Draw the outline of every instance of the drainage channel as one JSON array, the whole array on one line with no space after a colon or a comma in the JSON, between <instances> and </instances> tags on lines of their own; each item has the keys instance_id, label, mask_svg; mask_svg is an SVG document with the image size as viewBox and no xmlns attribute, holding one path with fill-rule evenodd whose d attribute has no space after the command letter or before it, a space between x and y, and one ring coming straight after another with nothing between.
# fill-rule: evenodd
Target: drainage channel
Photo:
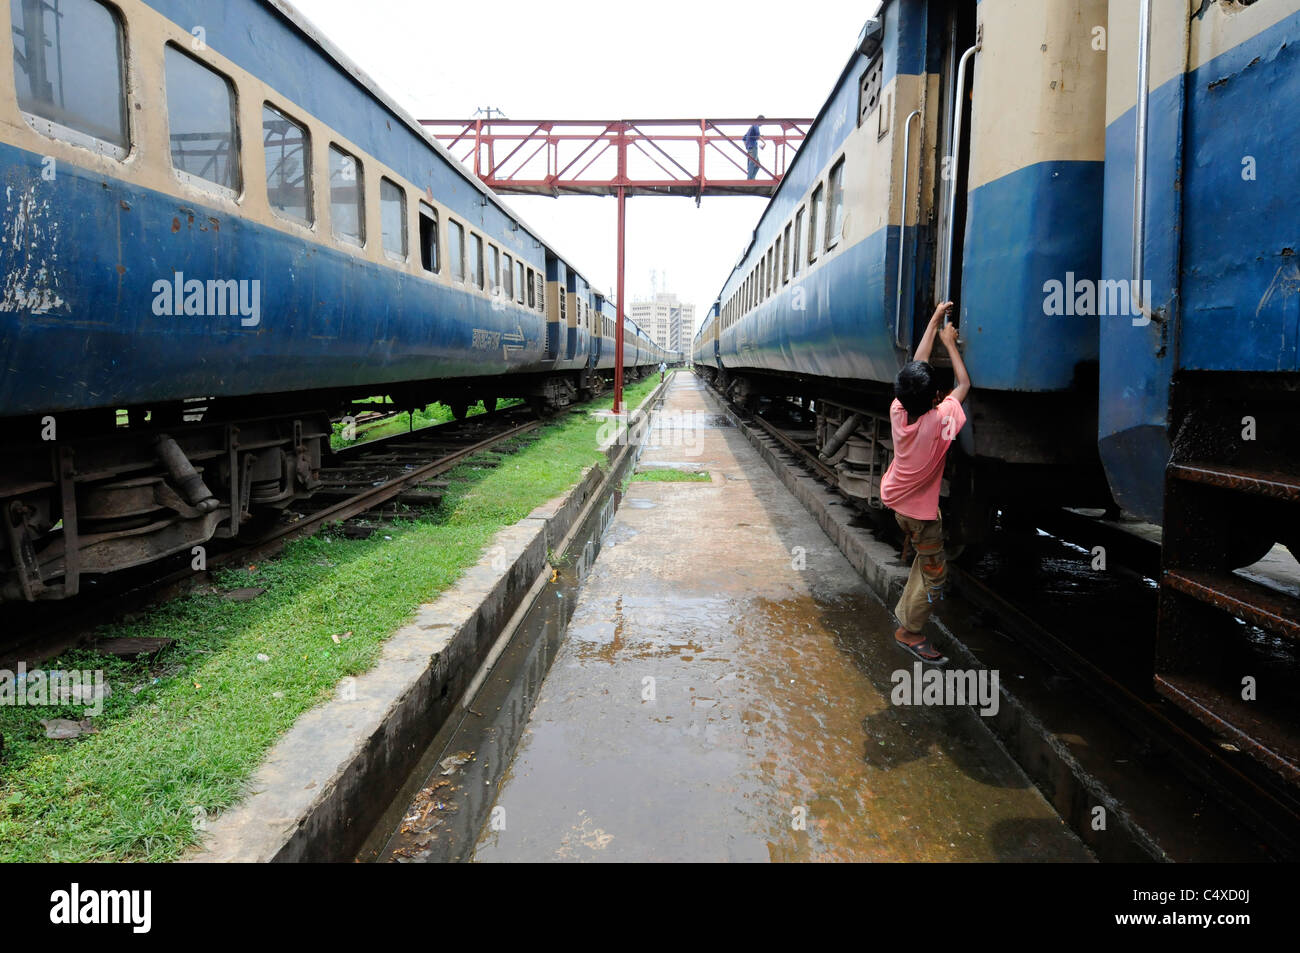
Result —
<instances>
[{"instance_id":1,"label":"drainage channel","mask_svg":"<svg viewBox=\"0 0 1300 953\"><path fill-rule=\"evenodd\" d=\"M554 559L553 571L496 658L477 689L467 696L427 749L356 856L360 862L438 863L468 861L482 829L490 822L493 803L553 661L562 644L581 591L622 500L622 486L639 461L645 435L652 431L654 414L662 404L661 398L629 439L635 443L621 465L610 477L563 552Z\"/></svg>"}]
</instances>

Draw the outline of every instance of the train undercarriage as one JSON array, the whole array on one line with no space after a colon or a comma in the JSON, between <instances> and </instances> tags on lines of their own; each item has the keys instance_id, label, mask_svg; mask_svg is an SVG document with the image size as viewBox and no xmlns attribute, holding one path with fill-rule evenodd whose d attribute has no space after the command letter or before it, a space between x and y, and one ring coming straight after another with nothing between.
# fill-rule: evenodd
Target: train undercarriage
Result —
<instances>
[{"instance_id":1,"label":"train undercarriage","mask_svg":"<svg viewBox=\"0 0 1300 953\"><path fill-rule=\"evenodd\" d=\"M959 452L950 454L942 488L943 510L950 554L987 539L1001 510L1007 520L1067 500L1074 506L1114 508L1096 450L1096 415L1073 392L1062 395L1012 394L975 392L967 403L970 423L958 437ZM886 511L880 499L880 482L892 458L889 407L893 399L892 386L863 381L844 382L792 375L700 367L696 368L714 387L739 406L753 410L761 399L790 401L803 421L805 439L824 465L834 470L839 490L871 516L883 516ZM1095 379L1095 369L1082 368L1080 393L1086 393L1088 375Z\"/></svg>"},{"instance_id":2,"label":"train undercarriage","mask_svg":"<svg viewBox=\"0 0 1300 953\"><path fill-rule=\"evenodd\" d=\"M151 407L109 408L6 420L0 460L0 602L58 600L78 595L84 576L119 571L183 553L202 559L197 548L214 539L237 537L278 518L280 513L320 488L319 470L328 456L335 422L365 406L353 402L386 390L393 406L413 410L437 401L448 405L458 420L479 400L491 412L500 398L523 398L540 417L602 394L612 381L612 371L586 369L577 371L381 385L358 392L329 391L223 399L194 399ZM646 376L647 367L628 367L624 376L628 383Z\"/></svg>"}]
</instances>

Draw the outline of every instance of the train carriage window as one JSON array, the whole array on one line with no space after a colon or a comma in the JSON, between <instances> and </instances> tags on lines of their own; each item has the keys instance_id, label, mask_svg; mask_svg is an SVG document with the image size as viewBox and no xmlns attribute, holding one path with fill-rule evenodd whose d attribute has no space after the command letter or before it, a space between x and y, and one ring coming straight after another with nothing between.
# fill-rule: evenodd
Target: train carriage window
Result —
<instances>
[{"instance_id":1,"label":"train carriage window","mask_svg":"<svg viewBox=\"0 0 1300 953\"><path fill-rule=\"evenodd\" d=\"M513 259L509 254L504 254L502 267L503 297L505 301L512 301L514 298Z\"/></svg>"},{"instance_id":2,"label":"train carriage window","mask_svg":"<svg viewBox=\"0 0 1300 953\"><path fill-rule=\"evenodd\" d=\"M114 12L96 0L64 0L59 4L29 0L10 0L16 97L29 122L42 133L122 159L129 146L125 86L123 26Z\"/></svg>"},{"instance_id":3,"label":"train carriage window","mask_svg":"<svg viewBox=\"0 0 1300 953\"><path fill-rule=\"evenodd\" d=\"M522 262L516 261L515 266L516 271L515 275L516 293L516 299L519 304L524 304L526 291L525 284L525 267Z\"/></svg>"},{"instance_id":4,"label":"train carriage window","mask_svg":"<svg viewBox=\"0 0 1300 953\"><path fill-rule=\"evenodd\" d=\"M801 245L804 232L805 209L801 207L796 214L792 238L793 244L791 252L792 266L792 276L799 276L801 269Z\"/></svg>"},{"instance_id":5,"label":"train carriage window","mask_svg":"<svg viewBox=\"0 0 1300 953\"><path fill-rule=\"evenodd\" d=\"M311 156L309 133L305 127L290 119L268 103L263 104L263 134L266 182L269 203L275 212L310 225L314 218L310 185Z\"/></svg>"},{"instance_id":6,"label":"train carriage window","mask_svg":"<svg viewBox=\"0 0 1300 953\"><path fill-rule=\"evenodd\" d=\"M364 187L362 166L354 156L332 143L329 149L330 200L332 232L337 238L348 243L360 246L365 243Z\"/></svg>"},{"instance_id":7,"label":"train carriage window","mask_svg":"<svg viewBox=\"0 0 1300 953\"><path fill-rule=\"evenodd\" d=\"M226 77L168 43L165 50L166 94L172 164L181 174L207 181L233 193L240 189L237 132L234 88Z\"/></svg>"},{"instance_id":8,"label":"train carriage window","mask_svg":"<svg viewBox=\"0 0 1300 953\"><path fill-rule=\"evenodd\" d=\"M454 280L463 282L465 278L465 240L464 227L459 223L449 220L449 256L451 264L451 275Z\"/></svg>"},{"instance_id":9,"label":"train carriage window","mask_svg":"<svg viewBox=\"0 0 1300 953\"><path fill-rule=\"evenodd\" d=\"M419 217L421 253L421 262L424 270L433 273L438 273L440 268L438 216L436 210L423 202L419 203Z\"/></svg>"},{"instance_id":10,"label":"train carriage window","mask_svg":"<svg viewBox=\"0 0 1300 953\"><path fill-rule=\"evenodd\" d=\"M860 79L858 125L862 126L867 118L876 108L879 104L883 77L883 56L877 56L874 62L864 73Z\"/></svg>"},{"instance_id":11,"label":"train carriage window","mask_svg":"<svg viewBox=\"0 0 1300 953\"><path fill-rule=\"evenodd\" d=\"M530 267L527 271L527 304L529 308L536 309L535 278L535 271Z\"/></svg>"},{"instance_id":12,"label":"train carriage window","mask_svg":"<svg viewBox=\"0 0 1300 953\"><path fill-rule=\"evenodd\" d=\"M489 290L494 297L501 293L500 264L500 250L494 245L488 244L488 276Z\"/></svg>"},{"instance_id":13,"label":"train carriage window","mask_svg":"<svg viewBox=\"0 0 1300 953\"><path fill-rule=\"evenodd\" d=\"M824 190L823 185L819 184L813 192L809 206L808 233L808 261L810 265L817 259L819 249L818 247L819 233L818 229Z\"/></svg>"},{"instance_id":14,"label":"train carriage window","mask_svg":"<svg viewBox=\"0 0 1300 953\"><path fill-rule=\"evenodd\" d=\"M479 236L471 233L469 248L470 256L470 279L480 289L485 288L483 239Z\"/></svg>"},{"instance_id":15,"label":"train carriage window","mask_svg":"<svg viewBox=\"0 0 1300 953\"><path fill-rule=\"evenodd\" d=\"M790 270L792 231L792 225L787 225L784 232L784 237L783 256L781 260L781 274L783 283L789 283L791 275Z\"/></svg>"},{"instance_id":16,"label":"train carriage window","mask_svg":"<svg viewBox=\"0 0 1300 953\"><path fill-rule=\"evenodd\" d=\"M826 249L830 249L838 242L842 234L844 210L843 174L845 161L842 157L832 169L828 180Z\"/></svg>"},{"instance_id":17,"label":"train carriage window","mask_svg":"<svg viewBox=\"0 0 1300 953\"><path fill-rule=\"evenodd\" d=\"M538 274L535 279L536 288L537 310L542 313L545 313L545 296L544 279L542 275Z\"/></svg>"},{"instance_id":18,"label":"train carriage window","mask_svg":"<svg viewBox=\"0 0 1300 953\"><path fill-rule=\"evenodd\" d=\"M386 178L380 177L380 207L382 244L385 252L389 257L404 261L408 258L407 203L405 189Z\"/></svg>"}]
</instances>

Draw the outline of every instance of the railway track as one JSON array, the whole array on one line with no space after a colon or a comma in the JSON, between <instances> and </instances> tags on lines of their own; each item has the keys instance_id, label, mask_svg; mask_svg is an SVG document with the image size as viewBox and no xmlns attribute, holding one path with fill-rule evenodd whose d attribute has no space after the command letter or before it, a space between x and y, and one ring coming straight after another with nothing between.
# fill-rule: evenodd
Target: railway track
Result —
<instances>
[{"instance_id":1,"label":"railway track","mask_svg":"<svg viewBox=\"0 0 1300 953\"><path fill-rule=\"evenodd\" d=\"M1160 573L1160 544L1119 528L1115 523L1069 510L1043 512L1017 532L1000 530L993 551L949 563L953 591L979 614L995 618L999 629L1046 666L1081 685L1092 700L1148 746L1152 756L1172 762L1185 778L1244 819L1280 859L1300 857L1300 806L1288 791L1270 783L1237 748L1167 702L1153 691L1150 652L1156 624L1156 588ZM779 443L808 472L868 518L876 534L901 544L894 522L839 492L837 472L818 458L804 409L794 402L769 400L751 412L715 392L734 413ZM1061 551L1074 551L1073 561L1086 563L1096 545L1103 545L1110 561L1102 592L1090 589L1099 574L1070 569ZM1028 584L1007 584L1031 565ZM1018 565L1008 572L997 564L1010 558ZM1130 637L1137 628L1150 629L1141 640Z\"/></svg>"},{"instance_id":2,"label":"railway track","mask_svg":"<svg viewBox=\"0 0 1300 953\"><path fill-rule=\"evenodd\" d=\"M78 599L61 602L11 605L0 612L0 668L13 668L21 661L32 665L92 639L98 626L180 594L210 578L211 571L261 560L281 550L288 542L315 533L328 524L345 522L375 512L381 520L439 503L443 487L436 478L469 459L542 426L525 406L517 406L356 444L333 452L320 471L322 486L318 492L271 525L230 540L211 540L206 546L206 569L194 570L189 552L148 565L100 577L87 586Z\"/></svg>"}]
</instances>

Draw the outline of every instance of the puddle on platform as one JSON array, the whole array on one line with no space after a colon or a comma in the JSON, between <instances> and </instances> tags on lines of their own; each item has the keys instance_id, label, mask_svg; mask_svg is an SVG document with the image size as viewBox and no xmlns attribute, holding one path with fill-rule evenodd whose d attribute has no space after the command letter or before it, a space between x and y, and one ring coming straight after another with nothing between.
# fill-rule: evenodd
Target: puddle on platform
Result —
<instances>
[{"instance_id":1,"label":"puddle on platform","mask_svg":"<svg viewBox=\"0 0 1300 953\"><path fill-rule=\"evenodd\" d=\"M457 706L359 852L358 861L403 862L456 862L468 859L481 829L489 822L493 800L563 638L583 584L604 544L619 505L638 506L642 501L624 498L617 488L620 478L634 470L643 448L638 445L609 484L610 489L580 527L566 553L557 560L555 576L540 593L468 707Z\"/></svg>"}]
</instances>

